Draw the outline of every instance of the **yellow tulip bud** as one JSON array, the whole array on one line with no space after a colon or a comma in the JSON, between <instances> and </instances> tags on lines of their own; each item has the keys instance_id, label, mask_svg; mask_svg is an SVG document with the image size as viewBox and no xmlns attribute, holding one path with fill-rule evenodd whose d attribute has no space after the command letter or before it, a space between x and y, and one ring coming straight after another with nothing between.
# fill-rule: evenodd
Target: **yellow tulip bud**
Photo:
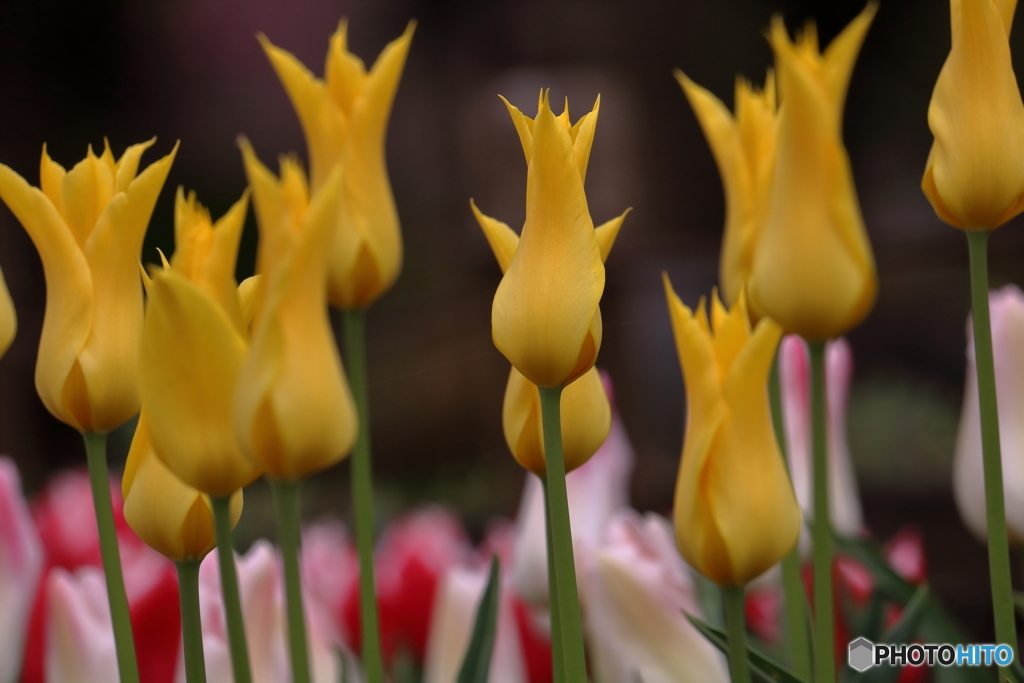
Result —
<instances>
[{"instance_id":1,"label":"yellow tulip bud","mask_svg":"<svg viewBox=\"0 0 1024 683\"><path fill-rule=\"evenodd\" d=\"M597 368L593 366L589 371L564 389L561 395L561 422L563 455L566 473L587 462L606 440L611 426L611 411L610 404ZM541 477L546 477L546 467L541 416L540 395L536 385L530 382L513 367L508 380L504 400L502 418L506 443L519 464Z\"/></svg>"},{"instance_id":2,"label":"yellow tulip bud","mask_svg":"<svg viewBox=\"0 0 1024 683\"><path fill-rule=\"evenodd\" d=\"M403 35L386 46L368 73L360 59L349 52L347 46L347 21L342 21L331 39L323 79L316 78L291 54L273 45L262 34L258 36L266 53L284 86L298 114L306 139L310 164L310 185L314 195L325 183L335 165L340 162L345 169L341 199L334 220L335 237L330 248L328 290L331 303L345 309L366 307L394 284L402 265L402 242L398 217L385 164L384 151L387 122L416 24L411 21Z\"/></svg>"},{"instance_id":3,"label":"yellow tulip bud","mask_svg":"<svg viewBox=\"0 0 1024 683\"><path fill-rule=\"evenodd\" d=\"M587 461L607 439L611 423L611 410L608 398L596 367L592 368L578 380L567 386L561 395L561 416L563 451L566 472L573 470ZM544 478L546 474L539 390L513 367L507 384L503 407L503 425L506 442L517 461L524 467ZM507 270L518 247L519 237L507 224L484 215L470 199L471 208L487 239L503 272ZM602 262L606 260L628 210L595 229Z\"/></svg>"},{"instance_id":4,"label":"yellow tulip bud","mask_svg":"<svg viewBox=\"0 0 1024 683\"><path fill-rule=\"evenodd\" d=\"M86 158L67 171L48 156L44 145L40 173L40 188L34 188L8 166L0 164L0 196L27 231L40 255L47 284L47 301L34 378L41 401L55 417L82 432L107 432L139 412L138 379L138 350L142 325L143 300L138 261L149 219L178 147L137 176L141 154L153 144L153 140L129 147L116 162L108 144L99 158L89 149Z\"/></svg>"},{"instance_id":5,"label":"yellow tulip bud","mask_svg":"<svg viewBox=\"0 0 1024 683\"><path fill-rule=\"evenodd\" d=\"M602 331L599 303L604 287L605 274L600 245L589 212L583 187L600 104L573 125L569 121L568 105L558 118L551 111L547 93L542 91L536 119L531 120L506 101L521 142L528 166L526 220L519 240L509 259L510 229L502 223L483 217L480 222L506 271L494 297L492 312L492 336L494 343L519 372L536 385L548 388L566 386L592 368L600 347ZM616 232L624 215L614 220Z\"/></svg>"},{"instance_id":6,"label":"yellow tulip bud","mask_svg":"<svg viewBox=\"0 0 1024 683\"><path fill-rule=\"evenodd\" d=\"M213 226L207 211L196 202L195 195L178 192L176 208L176 250L171 267L154 271L147 285L148 298L140 354L140 392L147 417L149 437L158 458L187 486L216 497L231 495L259 476L259 469L243 452L234 432L233 414L235 394L247 348L244 316L234 282L235 262L247 207L246 194Z\"/></svg>"},{"instance_id":7,"label":"yellow tulip bud","mask_svg":"<svg viewBox=\"0 0 1024 683\"><path fill-rule=\"evenodd\" d=\"M354 404L327 316L326 287L329 253L334 223L343 192L342 164L337 164L313 196L309 196L304 173L293 158L282 159L280 180L261 164L247 141L241 141L245 169L251 186L260 234L257 269L264 281L257 295L252 341L237 389L234 417L235 430L244 450L266 473L278 479L295 480L333 465L349 454L358 428Z\"/></svg>"},{"instance_id":8,"label":"yellow tulip bud","mask_svg":"<svg viewBox=\"0 0 1024 683\"><path fill-rule=\"evenodd\" d=\"M1024 146L1024 108L1012 65L1009 38L1017 0L951 0L952 47L937 80L928 109L928 121L934 140L922 181L922 189L940 218L958 228L970 230L992 230L1024 211L1024 159L1019 152Z\"/></svg>"},{"instance_id":9,"label":"yellow tulip bud","mask_svg":"<svg viewBox=\"0 0 1024 683\"><path fill-rule=\"evenodd\" d=\"M128 456L122 481L125 519L138 536L151 547L174 561L202 559L215 545L214 522L209 498L197 490L186 485L171 472L156 455L150 440L146 412L142 411ZM232 527L236 524L242 512L242 493L239 489L231 496L230 512Z\"/></svg>"},{"instance_id":10,"label":"yellow tulip bud","mask_svg":"<svg viewBox=\"0 0 1024 683\"><path fill-rule=\"evenodd\" d=\"M776 156L767 220L754 250L748 293L753 313L772 318L786 330L813 342L839 336L858 324L866 316L875 300L877 284L874 262L858 203L848 158L841 140L842 112L849 79L862 42L877 8L872 2L820 55L813 23L807 26L795 43L791 41L779 16L773 19L769 37L776 59L776 73L781 102L777 125Z\"/></svg>"},{"instance_id":11,"label":"yellow tulip bud","mask_svg":"<svg viewBox=\"0 0 1024 683\"><path fill-rule=\"evenodd\" d=\"M720 262L720 285L727 305L733 305L750 275L755 247L767 218L775 153L777 107L773 73L769 71L763 90L759 91L743 78L736 79L734 117L720 100L677 70L675 74L695 113L710 146L721 176L726 203L724 236Z\"/></svg>"},{"instance_id":12,"label":"yellow tulip bud","mask_svg":"<svg viewBox=\"0 0 1024 683\"><path fill-rule=\"evenodd\" d=\"M700 572L721 586L742 586L774 565L796 545L801 525L800 510L773 431L766 381L783 331L771 318L762 318L751 333L743 291L732 309L727 311L714 293L710 322L702 299L696 315L679 300L665 275L664 284L687 395L687 418L684 444L674 503L677 543L684 558Z\"/></svg>"}]
</instances>

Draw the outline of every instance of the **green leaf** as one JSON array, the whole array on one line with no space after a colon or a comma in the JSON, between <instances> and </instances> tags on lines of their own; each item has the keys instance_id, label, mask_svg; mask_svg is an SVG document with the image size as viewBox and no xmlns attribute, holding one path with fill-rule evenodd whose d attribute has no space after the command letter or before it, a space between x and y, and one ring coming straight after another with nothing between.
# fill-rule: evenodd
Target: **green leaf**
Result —
<instances>
[{"instance_id":1,"label":"green leaf","mask_svg":"<svg viewBox=\"0 0 1024 683\"><path fill-rule=\"evenodd\" d=\"M782 665L757 650L747 647L752 679L760 683L808 683ZM729 651L726 633L720 629L716 628L697 618L684 612L687 618L704 637L727 656Z\"/></svg>"},{"instance_id":2,"label":"green leaf","mask_svg":"<svg viewBox=\"0 0 1024 683\"><path fill-rule=\"evenodd\" d=\"M886 644L909 644L913 642L918 634L920 625L927 611L927 601L929 593L926 585L921 585L907 604L899 621L891 628L882 633L879 642ZM852 683L896 683L902 670L901 666L880 666L871 668L860 674L855 673L847 679Z\"/></svg>"},{"instance_id":3,"label":"green leaf","mask_svg":"<svg viewBox=\"0 0 1024 683\"><path fill-rule=\"evenodd\" d=\"M500 593L500 571L499 560L495 554L492 559L488 582L478 607L469 644L456 683L487 683L496 632Z\"/></svg>"}]
</instances>

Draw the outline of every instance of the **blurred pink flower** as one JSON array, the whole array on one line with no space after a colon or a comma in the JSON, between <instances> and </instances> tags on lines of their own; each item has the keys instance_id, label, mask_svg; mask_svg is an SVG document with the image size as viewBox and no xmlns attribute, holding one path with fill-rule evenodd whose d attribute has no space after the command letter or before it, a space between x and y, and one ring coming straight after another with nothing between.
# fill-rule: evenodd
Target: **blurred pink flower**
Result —
<instances>
[{"instance_id":1,"label":"blurred pink flower","mask_svg":"<svg viewBox=\"0 0 1024 683\"><path fill-rule=\"evenodd\" d=\"M301 565L303 583L306 599L317 603L330 617L340 639L350 645L353 641L353 635L349 630L345 617L351 610L358 614L358 581L359 577L358 558L355 547L345 526L339 520L321 520L304 529L302 534Z\"/></svg>"},{"instance_id":2,"label":"blurred pink flower","mask_svg":"<svg viewBox=\"0 0 1024 683\"><path fill-rule=\"evenodd\" d=\"M118 680L118 668L106 587L102 570L84 565L73 574L62 568L56 568L49 575L45 584L48 598L45 658L47 683L108 683Z\"/></svg>"},{"instance_id":3,"label":"blurred pink flower","mask_svg":"<svg viewBox=\"0 0 1024 683\"><path fill-rule=\"evenodd\" d=\"M1011 543L1024 544L1024 292L1014 285L1007 285L1001 289L992 291L989 296L1003 474L1006 520ZM965 525L979 540L987 539L987 531L977 378L975 366L972 324L967 318L967 367L963 405L956 448L953 485L956 502Z\"/></svg>"},{"instance_id":4,"label":"blurred pink flower","mask_svg":"<svg viewBox=\"0 0 1024 683\"><path fill-rule=\"evenodd\" d=\"M649 683L727 683L728 677L723 657L686 619L684 612L701 616L690 571L678 553L670 522L652 512L642 517L635 510L625 509L614 515L609 524L605 542L585 559L586 584L585 629L595 683L616 683L639 680Z\"/></svg>"},{"instance_id":5,"label":"blurred pink flower","mask_svg":"<svg viewBox=\"0 0 1024 683\"><path fill-rule=\"evenodd\" d=\"M0 683L12 683L19 672L25 643L26 627L43 567L43 553L40 541L21 490L20 478L15 463L7 457L0 457Z\"/></svg>"},{"instance_id":6,"label":"blurred pink flower","mask_svg":"<svg viewBox=\"0 0 1024 683\"><path fill-rule=\"evenodd\" d=\"M828 446L827 459L829 471L830 512L832 524L838 533L850 536L858 534L863 524L860 500L847 442L846 421L847 402L853 368L853 356L848 342L842 338L827 343L825 355L826 394L828 413ZM806 343L797 335L788 335L782 340L779 356L787 457L795 493L808 523L813 517L812 488L812 453L809 358ZM809 539L801 543L802 549L809 546Z\"/></svg>"}]
</instances>

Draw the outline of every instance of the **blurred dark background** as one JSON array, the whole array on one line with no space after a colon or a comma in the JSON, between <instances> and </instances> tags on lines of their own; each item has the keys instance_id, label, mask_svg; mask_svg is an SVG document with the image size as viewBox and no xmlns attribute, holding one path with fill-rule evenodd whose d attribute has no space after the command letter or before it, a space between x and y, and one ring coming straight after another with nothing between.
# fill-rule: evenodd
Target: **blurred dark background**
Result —
<instances>
[{"instance_id":1,"label":"blurred dark background","mask_svg":"<svg viewBox=\"0 0 1024 683\"><path fill-rule=\"evenodd\" d=\"M290 150L304 156L304 141L293 109L253 35L259 30L321 74L329 36L342 16L350 17L349 46L369 64L413 17L419 22L389 127L388 162L405 238L406 264L398 285L371 310L369 333L374 452L382 520L427 500L456 506L476 531L493 515L514 515L523 475L504 447L499 415L509 365L490 343L490 303L501 274L467 206L471 196L485 212L516 226L524 220L525 170L519 143L498 92L532 116L539 87L551 87L553 102L568 95L575 119L601 94L603 106L586 189L595 223L634 206L611 256L602 310L606 327L600 362L614 377L618 405L639 454L631 493L639 509L669 509L680 449L685 401L659 276L666 269L684 300L691 304L716 284L724 202L717 170L691 110L670 72L677 66L731 105L735 74L761 82L772 57L763 35L773 12L781 12L791 30L816 17L823 46L864 7L859 0L826 3L752 0L460 2L368 2L240 0L111 1L4 0L0 5L0 159L36 184L42 143L68 169L107 136L116 154L132 143L159 136L146 164L183 143L152 221L142 261L157 261L156 247L171 252L174 187L194 189L217 217L242 193L245 183L235 137L247 134L265 163ZM949 8L937 0L890 0L882 4L855 71L846 107L845 136L879 270L880 296L872 315L851 337L857 364L850 414L850 439L864 497L868 526L882 539L909 522L924 529L935 587L980 637L990 634L985 549L964 530L952 503L950 472L964 372L964 327L969 305L966 250L962 234L938 221L918 187L931 139L926 123L927 101L949 46ZM16 458L29 491L37 490L56 469L83 463L80 437L46 413L33 388L33 370L46 293L40 263L24 231L5 208L0 208L0 263L18 310L19 336L0 364L0 450ZM992 235L992 285L1024 281L1024 231L1013 223ZM347 463L309 482L306 513L348 513ZM248 504L242 536L264 533L270 521L264 506ZM252 272L256 229L250 214L239 267L241 277ZM132 433L129 427L116 434L112 448L123 457ZM1024 33L1011 39L1018 61L1024 57ZM249 501L265 495L257 485Z\"/></svg>"}]
</instances>

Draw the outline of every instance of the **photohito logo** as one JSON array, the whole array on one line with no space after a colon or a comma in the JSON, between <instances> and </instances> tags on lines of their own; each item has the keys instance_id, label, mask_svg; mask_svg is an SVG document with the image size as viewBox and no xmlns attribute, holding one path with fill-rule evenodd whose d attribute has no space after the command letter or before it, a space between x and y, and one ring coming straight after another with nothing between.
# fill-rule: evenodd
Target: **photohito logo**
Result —
<instances>
[{"instance_id":1,"label":"photohito logo","mask_svg":"<svg viewBox=\"0 0 1024 683\"><path fill-rule=\"evenodd\" d=\"M911 665L968 666L1006 666L1013 662L1014 654L1012 648L1004 644L913 644L909 645L885 644L875 644L863 637L859 637L848 644L848 665L858 672L862 672L874 666L882 665L897 666Z\"/></svg>"}]
</instances>

